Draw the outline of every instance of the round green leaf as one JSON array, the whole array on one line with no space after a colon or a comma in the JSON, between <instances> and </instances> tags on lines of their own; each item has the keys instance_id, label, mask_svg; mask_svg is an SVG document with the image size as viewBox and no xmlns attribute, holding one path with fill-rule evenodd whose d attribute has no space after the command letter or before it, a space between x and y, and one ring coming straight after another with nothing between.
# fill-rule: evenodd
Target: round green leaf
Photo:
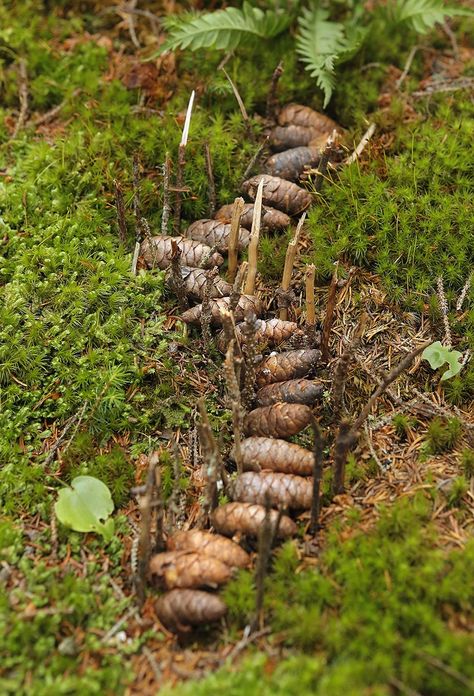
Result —
<instances>
[{"instance_id":1,"label":"round green leaf","mask_svg":"<svg viewBox=\"0 0 474 696\"><path fill-rule=\"evenodd\" d=\"M107 540L111 539L114 531L114 525L113 520L106 520L115 509L109 489L102 481L90 476L78 476L72 482L70 488L65 488L60 491L54 508L58 520L75 531L84 532L94 531L100 534Z\"/></svg>"}]
</instances>

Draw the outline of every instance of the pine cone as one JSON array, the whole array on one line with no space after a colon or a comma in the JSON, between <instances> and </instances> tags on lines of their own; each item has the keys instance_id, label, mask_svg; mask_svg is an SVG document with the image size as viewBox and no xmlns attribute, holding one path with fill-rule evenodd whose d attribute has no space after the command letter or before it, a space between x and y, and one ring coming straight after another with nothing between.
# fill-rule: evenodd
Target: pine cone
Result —
<instances>
[{"instance_id":1,"label":"pine cone","mask_svg":"<svg viewBox=\"0 0 474 696\"><path fill-rule=\"evenodd\" d=\"M154 555L150 562L150 571L152 575L156 575L164 586L168 589L179 588L190 588L209 587L214 588L227 582L231 577L232 573L230 568L220 560L193 551L169 551Z\"/></svg>"},{"instance_id":2,"label":"pine cone","mask_svg":"<svg viewBox=\"0 0 474 696\"><path fill-rule=\"evenodd\" d=\"M330 135L335 130L341 131L339 125L334 121L325 115L314 110L307 106L292 103L283 107L279 113L278 118L278 125L285 126L295 125L313 129L319 133Z\"/></svg>"},{"instance_id":3,"label":"pine cone","mask_svg":"<svg viewBox=\"0 0 474 696\"><path fill-rule=\"evenodd\" d=\"M307 167L313 167L318 164L323 150L319 147L300 146L276 154L269 158L265 164L265 172L270 175L292 181L297 181Z\"/></svg>"},{"instance_id":4,"label":"pine cone","mask_svg":"<svg viewBox=\"0 0 474 696\"><path fill-rule=\"evenodd\" d=\"M273 206L291 216L298 215L311 205L312 199L310 193L292 182L266 174L261 174L253 177L242 184L242 190L254 201L261 178L264 182L263 189L263 204Z\"/></svg>"},{"instance_id":5,"label":"pine cone","mask_svg":"<svg viewBox=\"0 0 474 696\"><path fill-rule=\"evenodd\" d=\"M265 506L245 503L234 502L217 507L213 512L211 516L211 522L215 529L220 533L228 536L232 536L238 533L254 537L258 536L259 531L265 519L266 511ZM297 532L296 524L288 517L284 515L281 518L277 534L278 538L288 538L294 536ZM276 523L278 516L277 511L271 511L271 519L272 525Z\"/></svg>"},{"instance_id":6,"label":"pine cone","mask_svg":"<svg viewBox=\"0 0 474 696\"><path fill-rule=\"evenodd\" d=\"M321 134L316 129L295 125L274 127L270 133L269 144L272 150L277 152L304 146L313 146L322 149L325 145L327 140L328 134Z\"/></svg>"},{"instance_id":7,"label":"pine cone","mask_svg":"<svg viewBox=\"0 0 474 696\"><path fill-rule=\"evenodd\" d=\"M218 534L212 533L208 531L194 530L187 531L179 531L173 534L167 541L167 548L171 550L190 550L198 552L211 557L217 558L230 567L247 567L250 563L250 557L240 546L231 540Z\"/></svg>"},{"instance_id":8,"label":"pine cone","mask_svg":"<svg viewBox=\"0 0 474 696\"><path fill-rule=\"evenodd\" d=\"M299 404L313 405L321 396L324 390L324 385L320 382L315 380L297 379L271 384L263 387L256 393L256 405L261 407L271 405L280 402Z\"/></svg>"},{"instance_id":9,"label":"pine cone","mask_svg":"<svg viewBox=\"0 0 474 696\"><path fill-rule=\"evenodd\" d=\"M283 473L263 472L247 472L240 475L236 478L231 487L232 497L237 501L263 505L268 499L271 506L296 509L310 509L311 505L313 486L312 479Z\"/></svg>"},{"instance_id":10,"label":"pine cone","mask_svg":"<svg viewBox=\"0 0 474 696\"><path fill-rule=\"evenodd\" d=\"M207 279L207 274L206 270L198 268L192 268L185 266L180 266L180 271L183 281L185 294L202 300ZM214 280L211 290L211 297L215 298L228 296L232 290L232 286L218 275ZM167 281L168 284L172 284L172 277L168 270Z\"/></svg>"},{"instance_id":11,"label":"pine cone","mask_svg":"<svg viewBox=\"0 0 474 696\"><path fill-rule=\"evenodd\" d=\"M284 229L291 224L291 219L284 213L271 207L262 207L261 222L261 230L266 230L271 231ZM245 204L243 210L240 222L241 226L250 230L252 226L254 210L254 204ZM230 223L233 210L233 204L229 204L221 207L215 214L216 219L226 223Z\"/></svg>"},{"instance_id":12,"label":"pine cone","mask_svg":"<svg viewBox=\"0 0 474 696\"><path fill-rule=\"evenodd\" d=\"M272 347L276 346L286 341L291 338L295 339L304 336L303 332L299 329L296 323L288 321L283 321L279 319L271 319L269 320L257 320L256 327L255 339L259 349L261 350L267 346ZM236 333L241 345L245 345L248 341L248 337L243 329L243 324L236 324ZM223 333L218 336L217 343L219 350L225 353L227 348L225 336Z\"/></svg>"},{"instance_id":13,"label":"pine cone","mask_svg":"<svg viewBox=\"0 0 474 696\"><path fill-rule=\"evenodd\" d=\"M231 228L230 224L226 224L214 219L202 219L191 224L186 231L186 237L193 239L209 246L214 247L220 252L227 252L228 250ZM239 231L239 238L238 249L243 249L248 246L250 239L250 233L243 225Z\"/></svg>"},{"instance_id":14,"label":"pine cone","mask_svg":"<svg viewBox=\"0 0 474 696\"><path fill-rule=\"evenodd\" d=\"M289 437L298 433L310 424L312 417L312 410L307 406L299 404L291 404L279 402L270 406L257 408L248 413L244 422L244 431L247 436L257 436L281 438Z\"/></svg>"},{"instance_id":15,"label":"pine cone","mask_svg":"<svg viewBox=\"0 0 474 696\"><path fill-rule=\"evenodd\" d=\"M268 384L304 377L311 373L321 357L321 351L314 349L299 349L275 354L268 357L259 365L256 378L258 387L260 388Z\"/></svg>"},{"instance_id":16,"label":"pine cone","mask_svg":"<svg viewBox=\"0 0 474 696\"><path fill-rule=\"evenodd\" d=\"M170 630L177 632L184 632L189 631L191 627L216 621L226 614L227 608L223 601L217 596L204 591L184 589L174 589L161 596L156 603L156 613L163 625Z\"/></svg>"},{"instance_id":17,"label":"pine cone","mask_svg":"<svg viewBox=\"0 0 474 696\"><path fill-rule=\"evenodd\" d=\"M197 267L206 259L206 267L221 266L224 260L219 253L215 252L211 254L211 248L199 242L179 236L174 237L161 235L156 237L147 238L141 243L140 253L149 268L158 268L163 269L167 268L171 265L172 247L172 241L176 242L181 252L180 259L184 266Z\"/></svg>"},{"instance_id":18,"label":"pine cone","mask_svg":"<svg viewBox=\"0 0 474 696\"><path fill-rule=\"evenodd\" d=\"M237 321L241 321L244 319L246 312L250 311L257 315L263 313L263 308L260 299L255 296L247 295L241 295L238 303L234 311L234 316ZM230 306L230 297L212 299L210 302L212 321L210 322L215 326L222 326L222 310L228 310ZM202 312L202 303L196 306L183 312L180 318L185 322L189 324L199 324Z\"/></svg>"},{"instance_id":19,"label":"pine cone","mask_svg":"<svg viewBox=\"0 0 474 696\"><path fill-rule=\"evenodd\" d=\"M313 470L314 458L312 452L298 445L280 439L261 437L251 437L241 441L241 448L242 462L244 470L268 470L301 476L310 476Z\"/></svg>"}]
</instances>

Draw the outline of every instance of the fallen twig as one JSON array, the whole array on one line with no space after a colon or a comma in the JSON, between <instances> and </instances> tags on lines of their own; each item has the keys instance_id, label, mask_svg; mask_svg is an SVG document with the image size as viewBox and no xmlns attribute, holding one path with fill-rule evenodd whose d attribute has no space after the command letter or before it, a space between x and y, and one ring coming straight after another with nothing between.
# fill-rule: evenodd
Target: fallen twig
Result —
<instances>
[{"instance_id":1,"label":"fallen twig","mask_svg":"<svg viewBox=\"0 0 474 696\"><path fill-rule=\"evenodd\" d=\"M344 160L343 165L349 165L356 161L360 156L368 143L372 137L376 129L376 125L373 123L371 123L357 146L352 154Z\"/></svg>"}]
</instances>

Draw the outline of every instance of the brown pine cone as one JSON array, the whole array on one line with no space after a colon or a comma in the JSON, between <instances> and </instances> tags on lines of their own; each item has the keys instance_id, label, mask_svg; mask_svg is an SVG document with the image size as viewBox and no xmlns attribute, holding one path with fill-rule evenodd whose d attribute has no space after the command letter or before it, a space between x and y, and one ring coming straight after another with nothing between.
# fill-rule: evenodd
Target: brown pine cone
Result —
<instances>
[{"instance_id":1,"label":"brown pine cone","mask_svg":"<svg viewBox=\"0 0 474 696\"><path fill-rule=\"evenodd\" d=\"M200 266L203 261L206 260L206 267L220 266L224 261L223 257L217 252L211 253L211 248L199 242L179 236L175 237L160 235L145 239L142 243L140 249L140 253L149 268L158 268L163 269L168 268L171 264L171 259L173 251L172 246L172 241L177 244L181 252L180 260L185 266L196 267Z\"/></svg>"},{"instance_id":2,"label":"brown pine cone","mask_svg":"<svg viewBox=\"0 0 474 696\"><path fill-rule=\"evenodd\" d=\"M255 338L259 351L266 347L274 347L292 338L296 339L300 337L303 338L304 334L298 327L296 323L288 321L283 321L279 319L272 319L268 320L257 320ZM242 329L244 325L240 323L236 325L236 333L241 345L245 345L249 339L248 335ZM217 343L219 350L225 353L227 349L227 345L224 333L218 336Z\"/></svg>"},{"instance_id":3,"label":"brown pine cone","mask_svg":"<svg viewBox=\"0 0 474 696\"><path fill-rule=\"evenodd\" d=\"M227 538L218 534L207 531L195 530L179 531L173 534L167 541L167 548L170 550L190 550L198 552L211 557L217 558L230 567L247 567L250 563L250 557L238 544Z\"/></svg>"},{"instance_id":4,"label":"brown pine cone","mask_svg":"<svg viewBox=\"0 0 474 696\"><path fill-rule=\"evenodd\" d=\"M270 133L269 144L272 150L277 152L304 146L313 146L322 149L325 145L327 140L328 134L320 134L316 129L295 125L274 127Z\"/></svg>"},{"instance_id":5,"label":"brown pine cone","mask_svg":"<svg viewBox=\"0 0 474 696\"><path fill-rule=\"evenodd\" d=\"M321 157L322 149L319 147L302 146L289 149L271 156L265 163L265 172L270 175L292 181L297 181L303 173L306 168L317 165Z\"/></svg>"},{"instance_id":6,"label":"brown pine cone","mask_svg":"<svg viewBox=\"0 0 474 696\"><path fill-rule=\"evenodd\" d=\"M255 296L247 295L241 295L234 311L234 316L236 321L241 321L244 319L246 312L250 311L259 316L263 311L263 307L260 299ZM222 310L228 310L230 306L230 297L225 297L210 300L211 314L211 323L215 326L222 326ZM202 304L200 304L186 311L179 317L185 322L189 324L199 324L202 312Z\"/></svg>"},{"instance_id":7,"label":"brown pine cone","mask_svg":"<svg viewBox=\"0 0 474 696\"><path fill-rule=\"evenodd\" d=\"M257 436L281 438L289 437L298 433L310 424L312 419L312 410L307 406L299 404L290 404L280 402L269 406L257 408L248 413L244 422L244 431L247 436Z\"/></svg>"},{"instance_id":8,"label":"brown pine cone","mask_svg":"<svg viewBox=\"0 0 474 696\"><path fill-rule=\"evenodd\" d=\"M321 357L321 351L314 349L301 349L278 353L270 356L261 362L257 370L257 386L260 388L268 384L284 381L307 376L311 373Z\"/></svg>"},{"instance_id":9,"label":"brown pine cone","mask_svg":"<svg viewBox=\"0 0 474 696\"><path fill-rule=\"evenodd\" d=\"M319 133L330 135L334 130L341 131L340 126L334 121L325 115L312 109L307 106L291 103L282 108L278 115L278 124L281 126L287 126L294 125L313 129Z\"/></svg>"},{"instance_id":10,"label":"brown pine cone","mask_svg":"<svg viewBox=\"0 0 474 696\"><path fill-rule=\"evenodd\" d=\"M251 437L244 439L241 443L242 462L244 470L268 470L301 476L310 476L313 471L314 458L312 452L296 444L279 439L262 437Z\"/></svg>"},{"instance_id":11,"label":"brown pine cone","mask_svg":"<svg viewBox=\"0 0 474 696\"><path fill-rule=\"evenodd\" d=\"M271 207L262 207L261 222L261 230L266 230L271 231L283 229L287 227L291 224L291 219L284 213ZM240 222L241 226L250 230L253 222L254 204L245 204L243 210ZM230 223L233 210L233 204L229 204L221 207L215 214L216 219L226 223Z\"/></svg>"},{"instance_id":12,"label":"brown pine cone","mask_svg":"<svg viewBox=\"0 0 474 696\"><path fill-rule=\"evenodd\" d=\"M192 268L185 266L180 266L180 271L183 282L185 294L202 300L207 279L207 271L199 268ZM229 296L233 286L217 275L214 280L211 290L211 297L215 298ZM169 270L168 272L167 279L167 284L172 284L173 281Z\"/></svg>"},{"instance_id":13,"label":"brown pine cone","mask_svg":"<svg viewBox=\"0 0 474 696\"><path fill-rule=\"evenodd\" d=\"M236 478L231 487L231 495L237 501L263 505L268 500L270 504L279 507L297 509L311 509L313 483L311 479L289 474L263 471L264 472L245 472Z\"/></svg>"},{"instance_id":14,"label":"brown pine cone","mask_svg":"<svg viewBox=\"0 0 474 696\"><path fill-rule=\"evenodd\" d=\"M211 522L215 529L220 533L228 536L232 536L238 533L254 537L258 536L259 531L265 519L266 511L265 506L246 503L233 502L217 507L213 512L211 516ZM297 532L297 525L288 517L283 515L280 521L277 534L278 538L288 538L294 536ZM278 516L277 511L271 511L271 518L272 524L276 523Z\"/></svg>"},{"instance_id":15,"label":"brown pine cone","mask_svg":"<svg viewBox=\"0 0 474 696\"><path fill-rule=\"evenodd\" d=\"M217 559L192 551L169 551L154 555L150 562L150 573L156 576L167 589L180 588L192 588L209 587L214 588L225 583L231 578L232 572L228 565Z\"/></svg>"},{"instance_id":16,"label":"brown pine cone","mask_svg":"<svg viewBox=\"0 0 474 696\"><path fill-rule=\"evenodd\" d=\"M320 382L316 380L296 379L267 385L261 388L256 395L256 405L260 407L267 406L280 402L299 404L313 405L322 395L324 390L324 385Z\"/></svg>"},{"instance_id":17,"label":"brown pine cone","mask_svg":"<svg viewBox=\"0 0 474 696\"><path fill-rule=\"evenodd\" d=\"M273 206L291 216L298 215L311 205L312 198L309 192L295 184L284 179L266 174L259 174L246 181L242 185L242 190L254 201L261 178L264 182L263 189L263 204Z\"/></svg>"},{"instance_id":18,"label":"brown pine cone","mask_svg":"<svg viewBox=\"0 0 474 696\"><path fill-rule=\"evenodd\" d=\"M226 614L227 608L223 601L217 596L204 591L184 589L175 589L166 593L156 601L156 612L159 619L165 627L174 632L188 632L192 627L217 621Z\"/></svg>"},{"instance_id":19,"label":"brown pine cone","mask_svg":"<svg viewBox=\"0 0 474 696\"><path fill-rule=\"evenodd\" d=\"M220 252L227 252L228 250L231 228L230 224L226 224L214 219L202 219L191 224L186 231L186 237L198 241L211 247L215 247ZM250 233L243 225L239 231L239 236L238 249L243 249L248 246L250 239Z\"/></svg>"}]
</instances>

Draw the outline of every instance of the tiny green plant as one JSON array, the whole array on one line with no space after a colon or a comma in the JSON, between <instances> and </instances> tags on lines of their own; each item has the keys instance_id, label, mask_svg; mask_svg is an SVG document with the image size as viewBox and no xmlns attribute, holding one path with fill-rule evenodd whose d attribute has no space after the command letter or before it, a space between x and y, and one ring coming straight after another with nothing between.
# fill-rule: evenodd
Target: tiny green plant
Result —
<instances>
[{"instance_id":1,"label":"tiny green plant","mask_svg":"<svg viewBox=\"0 0 474 696\"><path fill-rule=\"evenodd\" d=\"M308 2L297 0L287 3L277 1L263 3L264 9L244 1L241 8L230 7L209 13L186 13L166 19L164 23L169 32L168 38L161 50L189 49L194 51L205 48L232 51L242 44L272 39L290 30L295 39L295 52L324 94L324 107L329 101L336 84L336 66L351 59L359 50L381 21L397 30L410 29L423 35L447 17L472 14L468 9L445 5L443 0L389 0L369 11L360 0L348 0L336 3L330 11L326 3L315 0Z\"/></svg>"},{"instance_id":2,"label":"tiny green plant","mask_svg":"<svg viewBox=\"0 0 474 696\"><path fill-rule=\"evenodd\" d=\"M443 374L440 381L444 381L453 377L461 371L463 365L458 361L462 356L461 352L443 346L441 342L437 341L432 344L425 349L422 354L422 358L428 361L432 369L438 369L447 363L449 367Z\"/></svg>"},{"instance_id":3,"label":"tiny green plant","mask_svg":"<svg viewBox=\"0 0 474 696\"><path fill-rule=\"evenodd\" d=\"M109 489L103 482L93 476L77 476L71 483L71 487L67 487L61 490L54 508L56 516L61 523L75 531L82 532L98 532L107 541L111 541L114 531L114 521L110 517L114 507Z\"/></svg>"}]
</instances>

